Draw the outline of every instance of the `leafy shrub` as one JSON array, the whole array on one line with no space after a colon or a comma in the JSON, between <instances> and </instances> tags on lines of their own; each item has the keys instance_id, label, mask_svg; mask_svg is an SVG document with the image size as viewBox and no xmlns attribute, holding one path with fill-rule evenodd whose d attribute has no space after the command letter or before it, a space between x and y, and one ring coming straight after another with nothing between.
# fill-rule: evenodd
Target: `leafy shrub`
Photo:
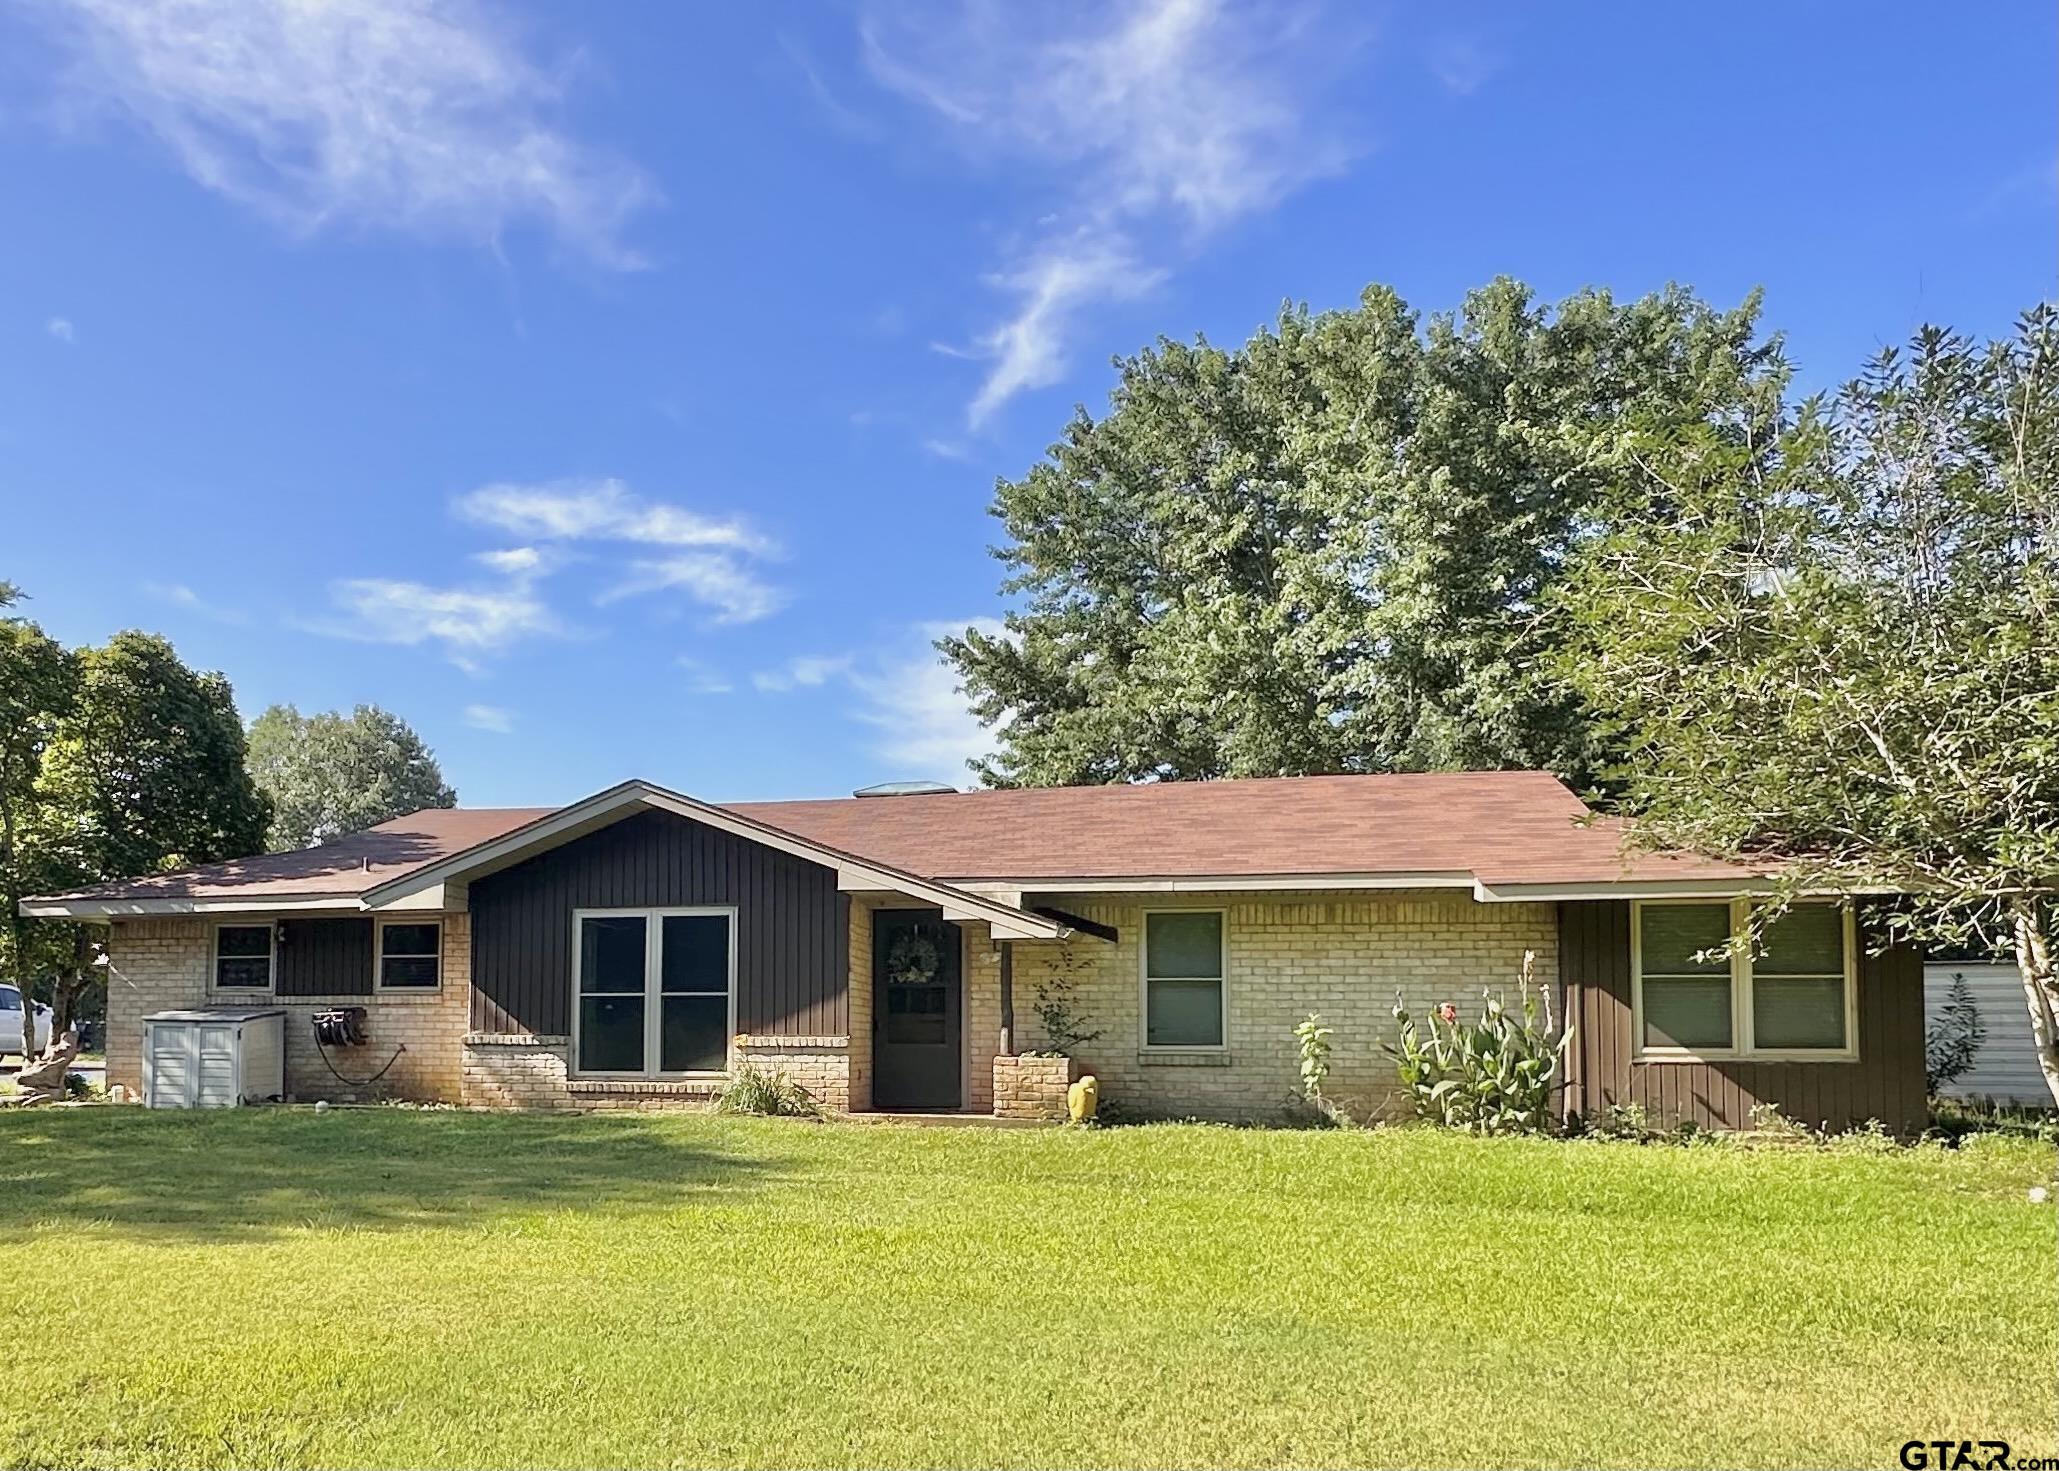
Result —
<instances>
[{"instance_id":1,"label":"leafy shrub","mask_svg":"<svg viewBox=\"0 0 2059 1471\"><path fill-rule=\"evenodd\" d=\"M1986 1038L1985 1027L1965 976L1956 973L1935 1022L1927 1029L1925 1039L1925 1067L1928 1093L1934 1097L1946 1086L1969 1071Z\"/></svg>"},{"instance_id":2,"label":"leafy shrub","mask_svg":"<svg viewBox=\"0 0 2059 1471\"><path fill-rule=\"evenodd\" d=\"M1302 1095L1313 1102L1321 1097L1323 1084L1330 1070L1331 1042L1335 1030L1324 1024L1319 1014L1311 1013L1294 1029L1299 1054L1299 1074Z\"/></svg>"},{"instance_id":3,"label":"leafy shrub","mask_svg":"<svg viewBox=\"0 0 2059 1471\"><path fill-rule=\"evenodd\" d=\"M1880 1120L1870 1118L1864 1124L1831 1137L1825 1141L1828 1148L1834 1152L1857 1154L1882 1154L1898 1152L1902 1147L1901 1141L1891 1134Z\"/></svg>"},{"instance_id":4,"label":"leafy shrub","mask_svg":"<svg viewBox=\"0 0 2059 1471\"><path fill-rule=\"evenodd\" d=\"M1511 1013L1502 998L1485 990L1480 1022L1462 1025L1455 1005L1442 1003L1423 1024L1415 1021L1398 994L1392 1013L1400 1024L1399 1041L1385 1048L1396 1060L1401 1083L1414 1099L1419 1115L1447 1126L1484 1134L1543 1132L1553 1127L1551 1104L1563 1055L1572 1038L1572 1029L1559 1033L1552 1018L1548 994L1533 984L1534 954L1526 953L1519 982L1521 1010Z\"/></svg>"},{"instance_id":5,"label":"leafy shrub","mask_svg":"<svg viewBox=\"0 0 2059 1471\"><path fill-rule=\"evenodd\" d=\"M1814 1141L1819 1137L1808 1126L1787 1116L1779 1104L1774 1102L1760 1102L1752 1105L1748 1112L1752 1132L1762 1137L1778 1140Z\"/></svg>"},{"instance_id":6,"label":"leafy shrub","mask_svg":"<svg viewBox=\"0 0 2059 1471\"><path fill-rule=\"evenodd\" d=\"M1076 1048L1098 1039L1104 1034L1102 1029L1087 1029L1087 1020L1079 1008L1077 998L1078 975L1087 962L1071 945L1057 946L1035 983L1033 1008L1049 1054L1070 1056Z\"/></svg>"},{"instance_id":7,"label":"leafy shrub","mask_svg":"<svg viewBox=\"0 0 2059 1471\"><path fill-rule=\"evenodd\" d=\"M1647 1110L1638 1102L1611 1104L1585 1121L1586 1131L1594 1137L1635 1142L1645 1142L1655 1137L1659 1132L1651 1122Z\"/></svg>"},{"instance_id":8,"label":"leafy shrub","mask_svg":"<svg viewBox=\"0 0 2059 1471\"><path fill-rule=\"evenodd\" d=\"M1322 1121L1339 1126L1350 1126L1353 1121L1343 1109L1324 1095L1323 1086L1329 1075L1334 1029L1325 1024L1319 1014L1310 1013L1294 1030L1299 1058L1299 1104L1313 1111Z\"/></svg>"},{"instance_id":9,"label":"leafy shrub","mask_svg":"<svg viewBox=\"0 0 2059 1471\"><path fill-rule=\"evenodd\" d=\"M740 1059L734 1065L728 1081L716 1099L716 1111L720 1113L818 1118L823 1116L822 1108L807 1090L783 1072L768 1072Z\"/></svg>"},{"instance_id":10,"label":"leafy shrub","mask_svg":"<svg viewBox=\"0 0 2059 1471\"><path fill-rule=\"evenodd\" d=\"M2059 1145L2059 1117L2049 1109L1998 1105L1991 1101L1955 1099L1933 1099L1928 1137L1954 1147L1986 1137L2011 1137L2033 1139L2045 1144Z\"/></svg>"}]
</instances>

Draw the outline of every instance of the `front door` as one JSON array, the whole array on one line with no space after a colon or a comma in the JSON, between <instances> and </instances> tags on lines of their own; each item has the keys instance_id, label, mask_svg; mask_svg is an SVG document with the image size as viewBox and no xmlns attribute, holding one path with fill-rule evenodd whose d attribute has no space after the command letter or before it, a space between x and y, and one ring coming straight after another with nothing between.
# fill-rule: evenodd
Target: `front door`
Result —
<instances>
[{"instance_id":1,"label":"front door","mask_svg":"<svg viewBox=\"0 0 2059 1471\"><path fill-rule=\"evenodd\" d=\"M880 910L873 913L873 1013L874 1103L884 1109L954 1110L962 1106L962 941L959 929L934 910Z\"/></svg>"}]
</instances>

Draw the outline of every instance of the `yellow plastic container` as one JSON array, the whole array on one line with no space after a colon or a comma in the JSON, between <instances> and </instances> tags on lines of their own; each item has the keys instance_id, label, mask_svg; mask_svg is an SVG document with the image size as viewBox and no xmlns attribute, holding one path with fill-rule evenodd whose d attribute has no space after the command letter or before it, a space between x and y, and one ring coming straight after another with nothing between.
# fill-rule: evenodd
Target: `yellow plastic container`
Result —
<instances>
[{"instance_id":1,"label":"yellow plastic container","mask_svg":"<svg viewBox=\"0 0 2059 1471\"><path fill-rule=\"evenodd\" d=\"M1067 1091L1067 1107L1070 1121L1075 1124L1083 1124L1095 1119L1098 1107L1098 1080L1092 1075L1086 1075L1071 1084Z\"/></svg>"}]
</instances>

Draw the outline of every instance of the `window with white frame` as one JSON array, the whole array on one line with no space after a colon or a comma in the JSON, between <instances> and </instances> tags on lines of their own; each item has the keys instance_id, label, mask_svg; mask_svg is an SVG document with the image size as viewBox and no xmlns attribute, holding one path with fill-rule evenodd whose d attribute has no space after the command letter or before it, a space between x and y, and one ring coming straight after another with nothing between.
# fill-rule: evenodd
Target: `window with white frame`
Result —
<instances>
[{"instance_id":1,"label":"window with white frame","mask_svg":"<svg viewBox=\"0 0 2059 1471\"><path fill-rule=\"evenodd\" d=\"M1729 901L1642 901L1633 907L1633 998L1639 1054L1652 1058L1749 1057L1844 1059L1856 1056L1856 966L1853 913L1825 903L1797 904L1762 926L1755 946L1731 942L1744 933L1750 918L1749 900Z\"/></svg>"},{"instance_id":2,"label":"window with white frame","mask_svg":"<svg viewBox=\"0 0 2059 1471\"><path fill-rule=\"evenodd\" d=\"M267 992L273 989L276 951L275 926L268 922L257 924L219 924L214 929L215 942L212 963L213 987L219 991Z\"/></svg>"},{"instance_id":3,"label":"window with white frame","mask_svg":"<svg viewBox=\"0 0 2059 1471\"><path fill-rule=\"evenodd\" d=\"M1143 994L1146 1046L1220 1048L1225 1042L1225 914L1212 910L1149 911L1144 915Z\"/></svg>"},{"instance_id":4,"label":"window with white frame","mask_svg":"<svg viewBox=\"0 0 2059 1471\"><path fill-rule=\"evenodd\" d=\"M392 921L381 921L379 929L377 988L381 990L411 991L434 990L440 986L441 928L439 921Z\"/></svg>"},{"instance_id":5,"label":"window with white frame","mask_svg":"<svg viewBox=\"0 0 2059 1471\"><path fill-rule=\"evenodd\" d=\"M591 1076L658 1077L725 1072L734 1024L734 915L728 909L579 911L575 915L573 1027L576 1071Z\"/></svg>"}]
</instances>

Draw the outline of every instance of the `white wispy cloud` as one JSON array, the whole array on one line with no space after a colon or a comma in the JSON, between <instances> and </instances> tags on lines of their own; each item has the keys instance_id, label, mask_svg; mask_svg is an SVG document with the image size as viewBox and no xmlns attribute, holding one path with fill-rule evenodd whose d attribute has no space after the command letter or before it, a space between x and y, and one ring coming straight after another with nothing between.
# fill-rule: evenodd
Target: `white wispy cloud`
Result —
<instances>
[{"instance_id":1,"label":"white wispy cloud","mask_svg":"<svg viewBox=\"0 0 2059 1471\"><path fill-rule=\"evenodd\" d=\"M800 688L818 688L833 679L849 675L855 661L851 655L831 656L802 656L791 659L780 668L753 673L752 683L759 690L765 692L785 692Z\"/></svg>"},{"instance_id":2,"label":"white wispy cloud","mask_svg":"<svg viewBox=\"0 0 2059 1471\"><path fill-rule=\"evenodd\" d=\"M618 479L529 484L505 482L486 485L457 498L453 508L461 518L514 535L548 543L616 543L634 546L644 553L632 559L598 601L604 604L661 591L678 591L713 611L717 623L742 623L762 619L784 606L788 595L761 575L756 562L778 555L778 545L738 517L708 515L683 506L640 498ZM511 558L541 554L532 546L489 555Z\"/></svg>"},{"instance_id":3,"label":"white wispy cloud","mask_svg":"<svg viewBox=\"0 0 2059 1471\"><path fill-rule=\"evenodd\" d=\"M686 678L686 692L695 695L720 695L734 692L734 683L719 670L692 656L680 655L676 661Z\"/></svg>"},{"instance_id":4,"label":"white wispy cloud","mask_svg":"<svg viewBox=\"0 0 2059 1471\"><path fill-rule=\"evenodd\" d=\"M1140 295L1162 281L1165 272L1141 267L1122 239L1089 231L1071 241L1049 245L1018 272L992 279L1019 299L1016 312L981 339L983 355L993 362L968 410L968 424L977 429L1007 400L1022 391L1044 387L1059 380L1066 368L1065 347L1078 312L1095 301L1120 301Z\"/></svg>"},{"instance_id":5,"label":"white wispy cloud","mask_svg":"<svg viewBox=\"0 0 2059 1471\"><path fill-rule=\"evenodd\" d=\"M517 547L485 551L474 554L473 560L491 569L511 576L534 575L544 570L545 560L543 553L535 547Z\"/></svg>"},{"instance_id":6,"label":"white wispy cloud","mask_svg":"<svg viewBox=\"0 0 2059 1471\"><path fill-rule=\"evenodd\" d=\"M724 547L763 555L775 550L771 542L738 517L712 517L681 506L638 498L620 479L606 479L528 484L504 482L485 485L458 498L453 508L463 518L523 537L563 541L592 540L633 542L661 546Z\"/></svg>"},{"instance_id":7,"label":"white wispy cloud","mask_svg":"<svg viewBox=\"0 0 2059 1471\"><path fill-rule=\"evenodd\" d=\"M622 580L599 596L601 605L668 589L680 591L713 611L717 623L745 623L765 618L786 604L786 592L771 585L732 556L714 552L687 552L662 558L631 561Z\"/></svg>"},{"instance_id":8,"label":"white wispy cloud","mask_svg":"<svg viewBox=\"0 0 2059 1471\"><path fill-rule=\"evenodd\" d=\"M478 656L500 651L529 636L560 634L564 628L528 579L518 579L501 586L437 586L414 581L355 577L331 583L331 598L341 618L311 625L313 631L360 641L408 646L437 645L460 667L476 669Z\"/></svg>"},{"instance_id":9,"label":"white wispy cloud","mask_svg":"<svg viewBox=\"0 0 2059 1471\"><path fill-rule=\"evenodd\" d=\"M60 80L70 98L117 106L151 134L195 181L299 233L351 227L492 244L512 225L537 224L571 252L608 269L630 269L644 262L621 238L628 221L656 198L654 188L635 165L574 138L559 116L568 68L544 68L518 50L509 21L476 0L53 0L45 9L72 57Z\"/></svg>"},{"instance_id":10,"label":"white wispy cloud","mask_svg":"<svg viewBox=\"0 0 2059 1471\"><path fill-rule=\"evenodd\" d=\"M1017 192L1039 201L1029 240L990 281L1016 298L1011 315L978 338L978 352L991 363L967 414L975 428L1014 394L1053 382L1064 369L1071 327L1088 308L1148 291L1164 273L1148 261L1273 205L1310 180L1341 168L1352 152L1337 128L1323 126L1324 92L1358 42L1347 30L1322 25L1315 9L1246 7L1229 0L1130 0L1108 7L1000 6L964 0L943 10L897 8L868 18L860 28L863 59L877 83L942 119L975 160L1021 175L1024 162L1047 171L1047 188Z\"/></svg>"},{"instance_id":11,"label":"white wispy cloud","mask_svg":"<svg viewBox=\"0 0 2059 1471\"><path fill-rule=\"evenodd\" d=\"M827 687L848 691L847 717L877 732L868 745L873 754L892 765L893 774L961 781L971 762L993 752L993 734L973 715L954 670L933 647L937 639L972 627L997 638L1006 632L998 619L925 622L908 628L883 647L864 654L802 656L752 678L759 690L776 693Z\"/></svg>"},{"instance_id":12,"label":"white wispy cloud","mask_svg":"<svg viewBox=\"0 0 2059 1471\"><path fill-rule=\"evenodd\" d=\"M248 621L246 615L240 610L219 605L204 598L189 585L182 583L151 582L142 583L142 590L151 597L219 622L239 625Z\"/></svg>"},{"instance_id":13,"label":"white wispy cloud","mask_svg":"<svg viewBox=\"0 0 2059 1471\"><path fill-rule=\"evenodd\" d=\"M466 724L474 728L494 733L505 734L511 733L514 728L514 716L510 711L502 707L483 704L471 704L466 706L463 713Z\"/></svg>"},{"instance_id":14,"label":"white wispy cloud","mask_svg":"<svg viewBox=\"0 0 2059 1471\"><path fill-rule=\"evenodd\" d=\"M45 325L46 333L52 338L68 345L75 342L75 325L68 319L62 316L50 316Z\"/></svg>"},{"instance_id":15,"label":"white wispy cloud","mask_svg":"<svg viewBox=\"0 0 2059 1471\"><path fill-rule=\"evenodd\" d=\"M1429 68L1438 81L1456 97L1472 96L1503 67L1503 58L1476 38L1462 36L1444 38L1431 48L1428 58Z\"/></svg>"}]
</instances>

